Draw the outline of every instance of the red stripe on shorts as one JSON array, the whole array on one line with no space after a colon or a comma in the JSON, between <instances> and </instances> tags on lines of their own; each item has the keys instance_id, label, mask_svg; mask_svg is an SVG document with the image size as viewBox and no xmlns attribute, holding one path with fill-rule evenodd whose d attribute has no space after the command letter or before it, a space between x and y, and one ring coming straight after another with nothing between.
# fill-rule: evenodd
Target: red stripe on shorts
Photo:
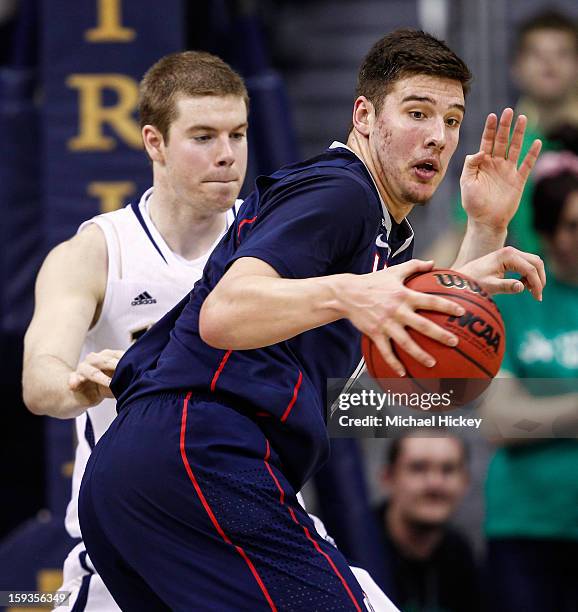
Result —
<instances>
[{"instance_id":1,"label":"red stripe on shorts","mask_svg":"<svg viewBox=\"0 0 578 612\"><path fill-rule=\"evenodd\" d=\"M228 350L223 357L218 368L215 373L211 382L210 388L212 393L214 392L216 385L218 379L224 367L232 352L232 350Z\"/></svg>"},{"instance_id":2,"label":"red stripe on shorts","mask_svg":"<svg viewBox=\"0 0 578 612\"><path fill-rule=\"evenodd\" d=\"M315 549L325 558L335 574L336 574L354 605L357 612L362 612L349 586L329 555L322 550L318 543L310 534L309 530L299 522L293 510L290 506L286 506L293 521L302 528L306 536L312 543ZM284 490L276 477L275 477L271 467L268 462L270 455L270 445L268 440L266 440L266 453L264 459L264 463L280 493L280 504L285 505L284 501L285 495Z\"/></svg>"},{"instance_id":3,"label":"red stripe on shorts","mask_svg":"<svg viewBox=\"0 0 578 612\"><path fill-rule=\"evenodd\" d=\"M234 547L247 564L271 608L272 612L277 612L277 609L269 594L267 589L253 564L243 549L239 545L234 545L228 536L224 532L201 490L199 485L192 471L186 454L185 445L185 441L188 403L192 393L189 391L184 400L181 423L180 442L180 453L188 476L203 506L216 530L225 542Z\"/></svg>"},{"instance_id":4,"label":"red stripe on shorts","mask_svg":"<svg viewBox=\"0 0 578 612\"><path fill-rule=\"evenodd\" d=\"M302 373L299 369L299 374L297 382L294 388L292 399L290 401L281 418L281 422L285 422L287 419L297 399L300 387L302 383Z\"/></svg>"}]
</instances>

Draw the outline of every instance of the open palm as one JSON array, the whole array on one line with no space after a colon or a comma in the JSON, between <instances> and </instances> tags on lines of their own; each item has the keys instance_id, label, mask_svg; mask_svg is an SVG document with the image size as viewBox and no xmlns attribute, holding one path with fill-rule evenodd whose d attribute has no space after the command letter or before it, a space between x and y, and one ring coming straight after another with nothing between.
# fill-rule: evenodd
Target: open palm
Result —
<instances>
[{"instance_id":1,"label":"open palm","mask_svg":"<svg viewBox=\"0 0 578 612\"><path fill-rule=\"evenodd\" d=\"M481 140L480 151L476 154L467 156L460 181L463 206L470 219L498 230L504 230L507 226L517 210L524 187L541 149L541 140L535 140L518 168L518 163L527 122L525 115L518 116L510 141L509 136L514 114L512 109L506 108L502 113L499 123L495 114L488 115Z\"/></svg>"}]
</instances>

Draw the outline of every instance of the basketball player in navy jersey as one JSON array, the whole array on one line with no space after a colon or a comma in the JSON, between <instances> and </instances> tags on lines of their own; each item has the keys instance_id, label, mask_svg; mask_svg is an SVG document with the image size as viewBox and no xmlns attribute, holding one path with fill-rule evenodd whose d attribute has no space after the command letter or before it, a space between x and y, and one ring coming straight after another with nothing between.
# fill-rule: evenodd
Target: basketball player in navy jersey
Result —
<instances>
[{"instance_id":1,"label":"basketball player in navy jersey","mask_svg":"<svg viewBox=\"0 0 578 612\"><path fill-rule=\"evenodd\" d=\"M399 31L384 37L373 47L361 68L353 111L353 126L346 144L337 143L317 157L260 178L232 226L209 259L202 278L192 292L124 355L110 384L118 400L119 415L90 456L80 493L80 522L90 556L120 606L126 610L363 610L369 605L342 555L316 533L312 522L296 501L296 492L327 458L329 443L324 421L326 379L348 377L360 363L360 332L368 334L394 369L403 370L392 350L391 339L425 365L434 365L433 359L408 337L408 326L444 344L455 345L458 339L415 312L422 309L460 315L461 307L439 297L406 290L402 281L410 274L431 269L433 263L411 260L414 233L405 218L415 204L425 204L435 191L456 148L470 74L464 63L443 43L422 32ZM503 279L505 270L516 270L538 300L545 280L541 259L503 246L507 227L541 146L537 141L517 168L526 119L518 118L508 147L513 112L507 108L500 117L488 116L479 152L466 158L461 181L462 199L470 221L455 267L476 278L490 293L523 291L522 281Z\"/></svg>"},{"instance_id":2,"label":"basketball player in navy jersey","mask_svg":"<svg viewBox=\"0 0 578 612\"><path fill-rule=\"evenodd\" d=\"M116 416L116 406L107 385L123 351L188 292L191 284L200 277L210 252L234 219L240 200L232 208L245 176L247 151L246 140L248 97L242 79L219 59L206 53L187 52L165 57L149 70L141 83L140 112L144 143L153 166L153 187L144 193L140 201L114 212L100 215L82 224L76 237L56 247L48 256L37 279L37 297L34 317L27 334L23 388L28 407L34 412L60 418L75 418L77 440L71 498L65 522L68 533L74 538L82 537L78 520L78 489L90 452ZM77 611L112 612L119 609L91 562L82 541L73 548L64 565L62 590L72 592L67 604ZM391 605L365 570L352 568L375 606ZM319 532L326 534L323 524L314 516ZM71 266L70 261L81 261L81 265Z\"/></svg>"}]
</instances>

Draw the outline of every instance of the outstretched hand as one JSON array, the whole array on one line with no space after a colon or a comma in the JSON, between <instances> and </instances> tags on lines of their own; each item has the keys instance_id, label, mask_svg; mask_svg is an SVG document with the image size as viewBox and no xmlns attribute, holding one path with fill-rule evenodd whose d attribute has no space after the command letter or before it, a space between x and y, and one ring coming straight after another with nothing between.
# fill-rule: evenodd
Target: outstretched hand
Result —
<instances>
[{"instance_id":1,"label":"outstretched hand","mask_svg":"<svg viewBox=\"0 0 578 612\"><path fill-rule=\"evenodd\" d=\"M528 118L520 114L515 124L510 142L510 134L514 113L511 108L506 108L502 113L499 123L496 114L488 115L483 132L479 152L466 158L460 181L462 200L462 204L470 220L500 231L504 231L517 210L524 187L541 149L541 140L535 140L519 166L518 164Z\"/></svg>"},{"instance_id":2,"label":"outstretched hand","mask_svg":"<svg viewBox=\"0 0 578 612\"><path fill-rule=\"evenodd\" d=\"M79 363L76 370L70 373L68 382L69 388L77 397L81 404L88 407L99 404L105 398L112 398L113 395L109 387L112 376L120 359L125 352L121 350L113 350L107 349L96 353L89 353L84 360Z\"/></svg>"},{"instance_id":3,"label":"outstretched hand","mask_svg":"<svg viewBox=\"0 0 578 612\"><path fill-rule=\"evenodd\" d=\"M539 256L521 251L511 246L507 246L472 261L460 267L459 270L475 279L482 287L486 291L491 294L502 293L508 294L520 293L526 286L536 300L541 301L543 288L546 283L546 276L543 262ZM509 271L521 274L521 280L504 278L505 273Z\"/></svg>"}]
</instances>

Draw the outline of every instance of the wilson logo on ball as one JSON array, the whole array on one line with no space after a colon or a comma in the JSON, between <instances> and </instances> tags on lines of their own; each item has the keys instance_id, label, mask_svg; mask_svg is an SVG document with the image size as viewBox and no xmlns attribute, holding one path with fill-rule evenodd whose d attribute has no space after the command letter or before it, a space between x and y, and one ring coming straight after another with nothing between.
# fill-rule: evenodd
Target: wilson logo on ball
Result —
<instances>
[{"instance_id":1,"label":"wilson logo on ball","mask_svg":"<svg viewBox=\"0 0 578 612\"><path fill-rule=\"evenodd\" d=\"M457 346L449 346L441 343L411 327L406 328L410 338L435 359L435 366L429 367L417 360L393 340L392 345L395 354L404 367L407 376L402 378L390 367L372 340L364 335L362 342L362 347L369 374L375 378L385 391L391 387L392 381L407 392L419 392L442 393L449 389L453 391L451 408L466 404L480 395L498 372L504 355L506 333L500 313L496 304L476 280L451 269L438 269L414 275L404 281L408 289L443 298L462 306L465 314L459 316L433 310L419 310L419 314L433 323L457 336L459 341Z\"/></svg>"},{"instance_id":2,"label":"wilson logo on ball","mask_svg":"<svg viewBox=\"0 0 578 612\"><path fill-rule=\"evenodd\" d=\"M478 283L455 274L445 274L435 273L434 275L438 283L444 287L448 288L465 289L471 290L473 292L488 298L488 295L481 287Z\"/></svg>"},{"instance_id":3,"label":"wilson logo on ball","mask_svg":"<svg viewBox=\"0 0 578 612\"><path fill-rule=\"evenodd\" d=\"M472 312L466 311L466 313L459 317L450 315L447 320L450 322L457 322L460 327L469 329L474 335L485 340L487 346L492 348L497 353L499 349L501 340L501 336L499 332L494 330L493 326L486 322L482 317L475 315Z\"/></svg>"}]
</instances>

